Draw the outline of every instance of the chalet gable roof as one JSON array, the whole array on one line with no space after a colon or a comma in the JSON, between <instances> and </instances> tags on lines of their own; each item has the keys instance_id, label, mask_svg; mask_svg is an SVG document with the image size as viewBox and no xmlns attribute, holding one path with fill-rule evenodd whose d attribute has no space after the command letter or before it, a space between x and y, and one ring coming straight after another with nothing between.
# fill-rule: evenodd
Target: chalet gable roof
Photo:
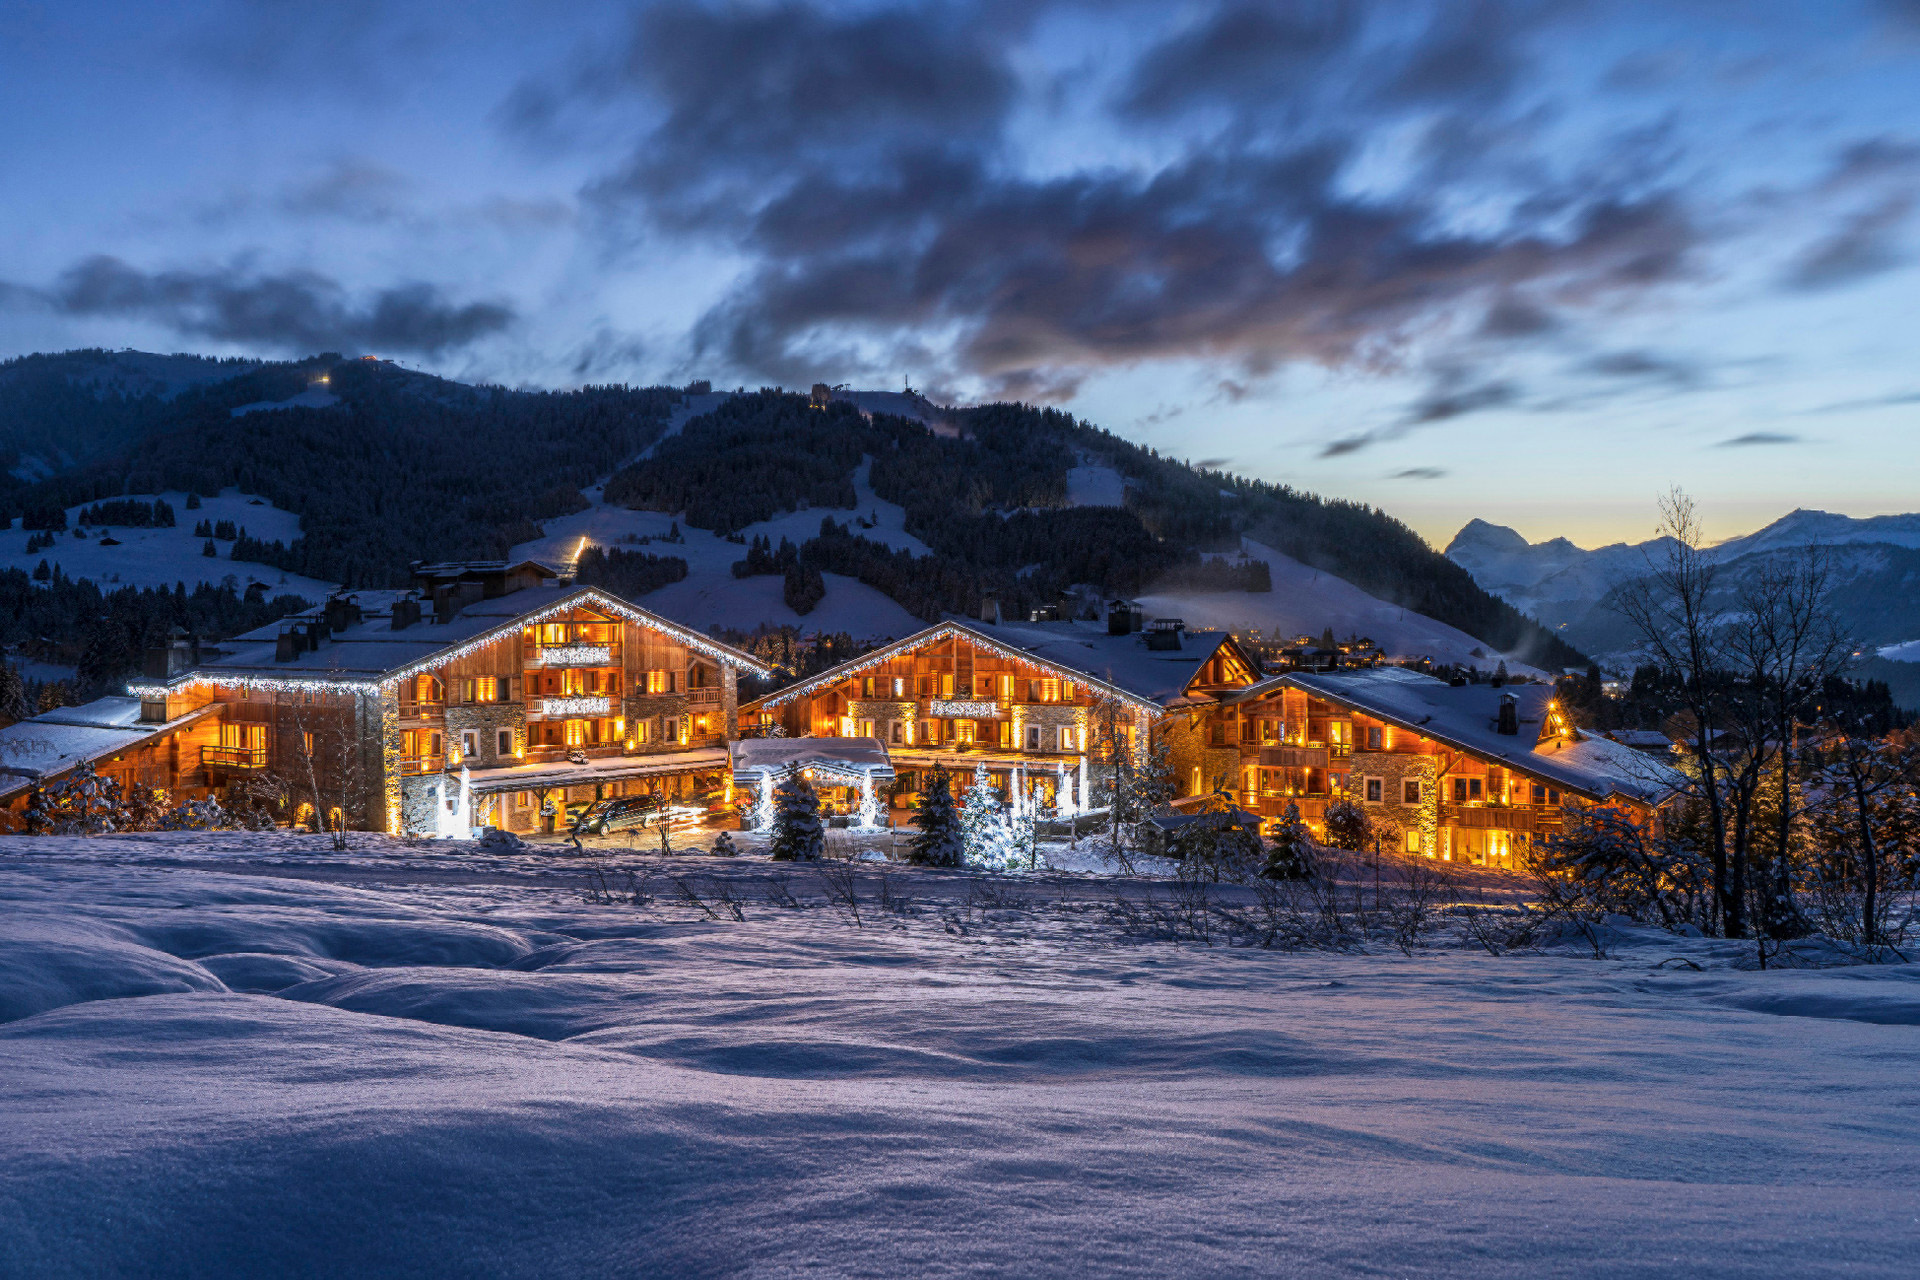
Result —
<instances>
[{"instance_id":1,"label":"chalet gable roof","mask_svg":"<svg viewBox=\"0 0 1920 1280\"><path fill-rule=\"evenodd\" d=\"M1541 728L1554 694L1547 685L1457 685L1402 668L1385 667L1337 672L1288 672L1255 688L1287 685L1483 759L1599 802L1617 794L1642 803L1658 803L1676 789L1682 779L1670 766L1628 746L1576 731L1572 737L1541 737ZM1500 702L1510 696L1516 703L1520 734L1506 736L1497 731Z\"/></svg>"},{"instance_id":2,"label":"chalet gable roof","mask_svg":"<svg viewBox=\"0 0 1920 1280\"><path fill-rule=\"evenodd\" d=\"M751 709L768 709L811 694L899 656L956 636L1002 657L1028 663L1155 714L1179 703L1202 666L1232 639L1226 632L1189 632L1183 638L1181 649L1149 650L1142 634L1108 635L1103 624L1096 628L1076 623L974 624L949 619L748 704Z\"/></svg>"},{"instance_id":3,"label":"chalet gable roof","mask_svg":"<svg viewBox=\"0 0 1920 1280\"><path fill-rule=\"evenodd\" d=\"M771 669L751 655L616 597L597 587L583 586L565 590L530 588L469 603L446 622L421 621L397 631L391 627L391 600L383 602L388 613L364 606L366 596L399 597L400 593L356 593L363 601L363 620L333 633L316 649L304 650L289 661L276 661L277 634L288 621L321 619L323 610L312 610L238 637L231 651L167 682L129 685L130 694L157 697L193 684L225 684L267 688L375 691L510 636L523 627L582 606L659 631L712 660L750 674L769 675Z\"/></svg>"}]
</instances>

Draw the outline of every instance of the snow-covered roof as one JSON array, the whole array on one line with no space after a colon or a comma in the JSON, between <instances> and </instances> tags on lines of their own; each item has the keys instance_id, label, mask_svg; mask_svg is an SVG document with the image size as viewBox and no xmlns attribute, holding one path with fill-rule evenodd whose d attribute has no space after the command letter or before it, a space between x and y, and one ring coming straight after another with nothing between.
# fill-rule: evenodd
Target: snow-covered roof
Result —
<instances>
[{"instance_id":1,"label":"snow-covered roof","mask_svg":"<svg viewBox=\"0 0 1920 1280\"><path fill-rule=\"evenodd\" d=\"M1682 779L1673 769L1643 752L1595 735L1541 739L1540 733L1553 692L1544 684L1458 686L1402 668L1383 667L1330 673L1288 672L1268 683L1287 684L1346 707L1595 800L1618 794L1653 804L1672 792ZM1520 734L1506 735L1497 732L1500 703L1509 697L1515 701Z\"/></svg>"},{"instance_id":2,"label":"snow-covered roof","mask_svg":"<svg viewBox=\"0 0 1920 1280\"><path fill-rule=\"evenodd\" d=\"M773 707L824 688L868 668L927 645L956 636L1007 657L1025 661L1137 705L1163 710L1179 701L1201 667L1230 638L1227 632L1186 632L1178 649L1149 650L1144 633L1110 635L1104 623L1073 622L990 624L950 620L935 625L767 696L752 706Z\"/></svg>"},{"instance_id":3,"label":"snow-covered roof","mask_svg":"<svg viewBox=\"0 0 1920 1280\"><path fill-rule=\"evenodd\" d=\"M220 709L211 704L165 722L140 722L141 702L135 697L111 695L80 706L59 708L0 729L0 799L4 799L48 778L64 773L84 761L100 761L173 731Z\"/></svg>"},{"instance_id":4,"label":"snow-covered roof","mask_svg":"<svg viewBox=\"0 0 1920 1280\"><path fill-rule=\"evenodd\" d=\"M732 769L736 778L782 773L792 767L820 769L846 775L891 778L895 773L886 746L875 737L804 737L800 738L759 738L741 739L732 745Z\"/></svg>"},{"instance_id":5,"label":"snow-covered roof","mask_svg":"<svg viewBox=\"0 0 1920 1280\"><path fill-rule=\"evenodd\" d=\"M584 605L663 632L704 655L749 673L766 674L770 669L749 654L590 586L563 590L543 586L472 601L444 623L425 618L399 631L392 629L392 599L369 598L388 593L359 593L363 621L335 631L316 649L303 649L288 661L276 661L277 638L285 622L322 618L323 608L239 636L229 651L168 682L170 689L190 683L228 683L371 686L398 680L495 641L529 623ZM161 686L130 685L133 692L159 694Z\"/></svg>"},{"instance_id":6,"label":"snow-covered roof","mask_svg":"<svg viewBox=\"0 0 1920 1280\"><path fill-rule=\"evenodd\" d=\"M725 767L727 760L727 750L716 747L645 755L592 758L583 763L564 761L468 770L469 787L472 792L488 794L568 786Z\"/></svg>"}]
</instances>

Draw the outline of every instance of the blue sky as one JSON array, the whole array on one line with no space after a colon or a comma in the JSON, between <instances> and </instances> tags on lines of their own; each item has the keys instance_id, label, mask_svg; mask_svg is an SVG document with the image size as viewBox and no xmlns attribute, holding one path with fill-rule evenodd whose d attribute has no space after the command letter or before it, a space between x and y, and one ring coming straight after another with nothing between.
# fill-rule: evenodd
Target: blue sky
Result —
<instances>
[{"instance_id":1,"label":"blue sky","mask_svg":"<svg viewBox=\"0 0 1920 1280\"><path fill-rule=\"evenodd\" d=\"M1473 515L1589 545L1649 533L1654 494L1677 482L1697 495L1715 535L1742 533L1799 505L1863 515L1920 509L1920 229L1920 1L1573 3L1569 2L778 4L297 4L281 2L174 6L11 3L0 15L0 354L98 345L272 355L369 351L457 377L553 387L590 381L914 385L942 399L1042 399L1175 455L1386 507L1440 545Z\"/></svg>"}]
</instances>

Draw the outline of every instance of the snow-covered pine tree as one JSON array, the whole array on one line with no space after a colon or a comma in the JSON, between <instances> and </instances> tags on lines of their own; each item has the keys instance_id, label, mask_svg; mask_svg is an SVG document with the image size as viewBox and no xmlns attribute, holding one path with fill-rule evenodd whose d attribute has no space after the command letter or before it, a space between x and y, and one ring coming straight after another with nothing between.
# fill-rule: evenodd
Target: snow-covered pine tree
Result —
<instances>
[{"instance_id":1,"label":"snow-covered pine tree","mask_svg":"<svg viewBox=\"0 0 1920 1280\"><path fill-rule=\"evenodd\" d=\"M790 767L774 793L774 811L769 846L770 858L779 861L813 861L823 857L825 850L824 828L820 817L818 795L799 769Z\"/></svg>"},{"instance_id":2,"label":"snow-covered pine tree","mask_svg":"<svg viewBox=\"0 0 1920 1280\"><path fill-rule=\"evenodd\" d=\"M0 719L11 722L25 719L34 714L25 679L17 666L10 662L0 661Z\"/></svg>"},{"instance_id":3,"label":"snow-covered pine tree","mask_svg":"<svg viewBox=\"0 0 1920 1280\"><path fill-rule=\"evenodd\" d=\"M909 844L909 861L919 865L955 868L963 863L964 847L960 815L953 802L949 775L944 769L937 767L924 775L915 819L919 830Z\"/></svg>"},{"instance_id":4,"label":"snow-covered pine tree","mask_svg":"<svg viewBox=\"0 0 1920 1280\"><path fill-rule=\"evenodd\" d=\"M68 773L37 791L30 799L26 819L29 832L36 834L71 835L97 835L125 829L126 823L121 787L117 780L99 775L91 760L83 760Z\"/></svg>"},{"instance_id":5,"label":"snow-covered pine tree","mask_svg":"<svg viewBox=\"0 0 1920 1280\"><path fill-rule=\"evenodd\" d=\"M1273 842L1268 846L1266 863L1261 873L1265 878L1275 880L1299 880L1311 877L1314 869L1312 836L1301 819L1297 805L1289 803L1281 816Z\"/></svg>"},{"instance_id":6,"label":"snow-covered pine tree","mask_svg":"<svg viewBox=\"0 0 1920 1280\"><path fill-rule=\"evenodd\" d=\"M997 871L1007 870L1018 861L1006 807L993 785L985 763L976 766L972 784L962 804L959 816L964 860L967 864Z\"/></svg>"}]
</instances>

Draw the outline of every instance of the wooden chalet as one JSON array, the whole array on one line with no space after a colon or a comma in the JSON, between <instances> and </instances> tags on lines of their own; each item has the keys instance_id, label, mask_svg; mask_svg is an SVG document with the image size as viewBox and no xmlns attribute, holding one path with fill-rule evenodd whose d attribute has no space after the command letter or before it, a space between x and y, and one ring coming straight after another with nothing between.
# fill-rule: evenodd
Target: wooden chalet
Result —
<instances>
[{"instance_id":1,"label":"wooden chalet","mask_svg":"<svg viewBox=\"0 0 1920 1280\"><path fill-rule=\"evenodd\" d=\"M1093 622L990 623L944 622L743 706L743 733L825 739L870 739L884 746L894 772L906 785L896 804L908 806L923 774L936 766L954 772L956 792L965 790L979 766L1017 805L1073 813L1091 807L1097 775L1114 749L1144 751L1150 728L1185 723L1186 715L1259 680L1257 664L1224 632L1189 632L1171 619L1145 632ZM1201 785L1203 773L1195 759L1178 773L1193 786ZM852 811L859 797L830 793L829 802Z\"/></svg>"},{"instance_id":2,"label":"wooden chalet","mask_svg":"<svg viewBox=\"0 0 1920 1280\"><path fill-rule=\"evenodd\" d=\"M527 834L564 825L567 806L644 790L679 798L726 789L729 739L737 734L737 677L768 672L757 659L593 587L571 586L555 568L530 561L416 564L411 591L354 593L229 642L216 654L182 640L150 656L147 678L128 687L130 696L28 720L0 732L0 770L14 757L1 797L18 820L34 788L88 757L101 771L162 789L175 803L218 791L235 778L272 774L289 786L289 821L312 820L400 834L453 834L484 823ZM51 735L52 755L35 746Z\"/></svg>"}]
</instances>

